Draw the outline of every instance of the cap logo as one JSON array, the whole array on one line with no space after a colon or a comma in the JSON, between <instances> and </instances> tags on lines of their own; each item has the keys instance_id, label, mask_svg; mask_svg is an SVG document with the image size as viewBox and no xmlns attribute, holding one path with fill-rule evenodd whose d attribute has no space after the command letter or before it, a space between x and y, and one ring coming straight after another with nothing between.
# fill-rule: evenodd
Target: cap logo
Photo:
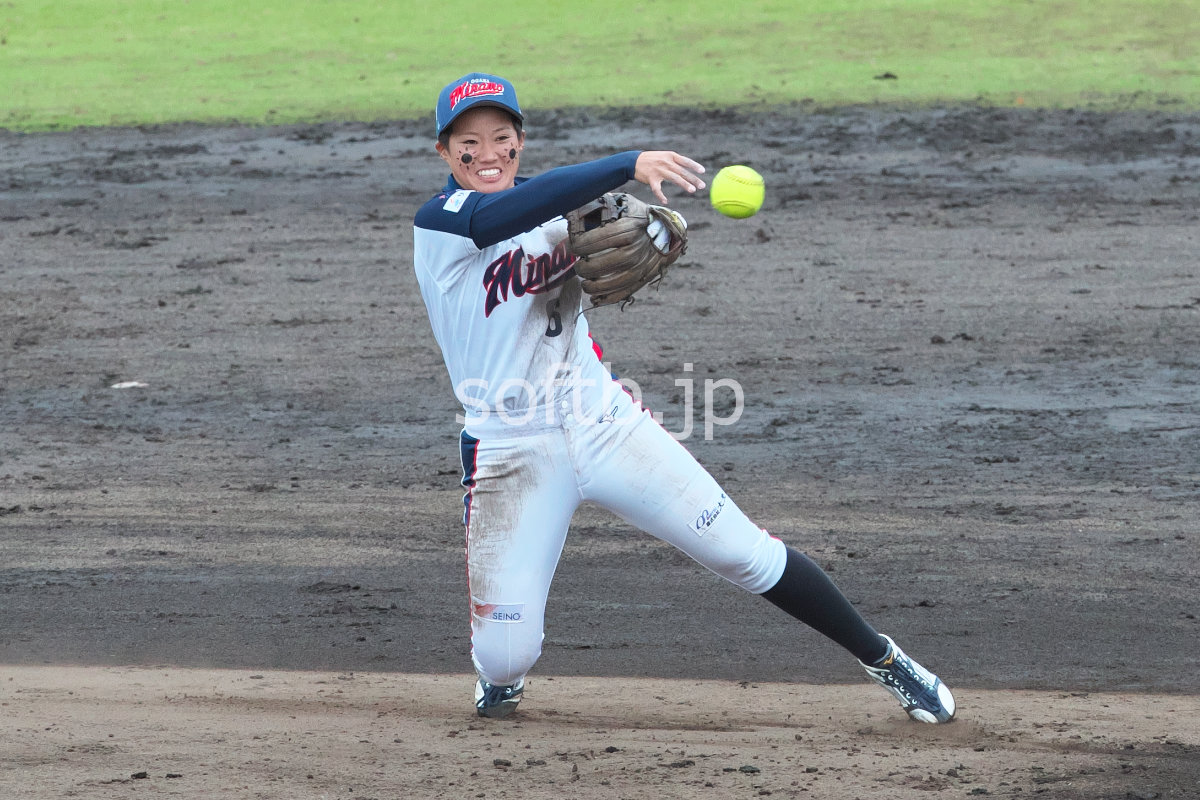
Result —
<instances>
[{"instance_id":1,"label":"cap logo","mask_svg":"<svg viewBox=\"0 0 1200 800\"><path fill-rule=\"evenodd\" d=\"M451 111L463 100L480 96L503 96L505 87L501 84L491 81L471 81L454 88L450 93L449 100Z\"/></svg>"}]
</instances>

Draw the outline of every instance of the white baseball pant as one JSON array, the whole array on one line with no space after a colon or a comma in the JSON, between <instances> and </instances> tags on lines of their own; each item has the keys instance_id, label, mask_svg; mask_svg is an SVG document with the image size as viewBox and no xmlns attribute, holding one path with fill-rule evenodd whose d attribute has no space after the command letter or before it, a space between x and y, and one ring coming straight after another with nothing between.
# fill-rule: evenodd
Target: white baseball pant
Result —
<instances>
[{"instance_id":1,"label":"white baseball pant","mask_svg":"<svg viewBox=\"0 0 1200 800\"><path fill-rule=\"evenodd\" d=\"M784 571L787 551L783 543L752 523L693 456L625 393L620 395L617 406L602 414L575 415L556 411L553 423L513 427L498 435L470 436L465 430L461 439L463 457L473 662L481 678L495 685L512 685L530 670L541 654L547 596L574 512L585 499L610 510L630 524L682 550L708 569L755 594L773 587Z\"/></svg>"}]
</instances>

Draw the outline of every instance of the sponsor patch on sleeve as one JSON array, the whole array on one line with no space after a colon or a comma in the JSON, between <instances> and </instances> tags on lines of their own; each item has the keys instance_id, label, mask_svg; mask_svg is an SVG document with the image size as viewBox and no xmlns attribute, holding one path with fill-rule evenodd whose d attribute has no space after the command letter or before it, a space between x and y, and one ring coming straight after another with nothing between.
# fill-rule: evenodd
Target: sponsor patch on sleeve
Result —
<instances>
[{"instance_id":1,"label":"sponsor patch on sleeve","mask_svg":"<svg viewBox=\"0 0 1200 800\"><path fill-rule=\"evenodd\" d=\"M446 201L443 206L444 210L453 213L459 212L466 201L471 192L470 190L458 190L453 193Z\"/></svg>"}]
</instances>

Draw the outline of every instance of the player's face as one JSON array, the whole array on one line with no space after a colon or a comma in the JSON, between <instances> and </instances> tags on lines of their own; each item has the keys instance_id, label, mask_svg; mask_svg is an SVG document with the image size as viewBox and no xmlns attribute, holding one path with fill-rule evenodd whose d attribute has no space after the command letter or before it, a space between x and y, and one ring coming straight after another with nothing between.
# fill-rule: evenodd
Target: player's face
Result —
<instances>
[{"instance_id":1,"label":"player's face","mask_svg":"<svg viewBox=\"0 0 1200 800\"><path fill-rule=\"evenodd\" d=\"M514 186L525 134L516 130L511 116L498 108L486 106L466 111L454 121L447 145L437 144L437 150L450 168L453 176L461 187L485 193L499 192Z\"/></svg>"}]
</instances>

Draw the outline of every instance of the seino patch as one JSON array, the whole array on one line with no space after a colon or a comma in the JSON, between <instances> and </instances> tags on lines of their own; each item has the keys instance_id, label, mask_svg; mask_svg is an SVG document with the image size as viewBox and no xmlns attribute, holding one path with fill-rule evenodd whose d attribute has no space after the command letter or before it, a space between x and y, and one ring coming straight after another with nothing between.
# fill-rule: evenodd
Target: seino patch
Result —
<instances>
[{"instance_id":1,"label":"seino patch","mask_svg":"<svg viewBox=\"0 0 1200 800\"><path fill-rule=\"evenodd\" d=\"M474 616L484 621L507 623L519 623L524 621L524 603L497 604L493 603L486 603L472 597L472 612Z\"/></svg>"}]
</instances>

